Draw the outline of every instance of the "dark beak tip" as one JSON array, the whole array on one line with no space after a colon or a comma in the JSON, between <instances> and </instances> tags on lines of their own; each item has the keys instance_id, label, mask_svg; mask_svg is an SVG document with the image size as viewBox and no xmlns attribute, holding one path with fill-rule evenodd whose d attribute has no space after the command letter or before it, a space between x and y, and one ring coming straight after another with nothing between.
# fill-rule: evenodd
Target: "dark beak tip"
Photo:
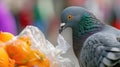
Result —
<instances>
[{"instance_id":1,"label":"dark beak tip","mask_svg":"<svg viewBox=\"0 0 120 67\"><path fill-rule=\"evenodd\" d=\"M62 28L60 28L59 31L60 35L62 31Z\"/></svg>"}]
</instances>

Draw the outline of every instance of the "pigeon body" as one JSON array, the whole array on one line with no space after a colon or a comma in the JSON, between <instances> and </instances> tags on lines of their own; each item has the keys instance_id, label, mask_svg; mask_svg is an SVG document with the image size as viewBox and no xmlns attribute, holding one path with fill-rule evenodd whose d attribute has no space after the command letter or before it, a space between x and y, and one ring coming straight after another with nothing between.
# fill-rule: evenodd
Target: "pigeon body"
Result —
<instances>
[{"instance_id":1,"label":"pigeon body","mask_svg":"<svg viewBox=\"0 0 120 67\"><path fill-rule=\"evenodd\" d=\"M117 29L103 23L95 17L92 13L81 7L73 6L72 6L63 10L62 14L61 15L62 27L61 25L60 33L61 31L68 27L71 27L73 31L73 47L75 54L79 61L80 67L120 67L120 31Z\"/></svg>"}]
</instances>

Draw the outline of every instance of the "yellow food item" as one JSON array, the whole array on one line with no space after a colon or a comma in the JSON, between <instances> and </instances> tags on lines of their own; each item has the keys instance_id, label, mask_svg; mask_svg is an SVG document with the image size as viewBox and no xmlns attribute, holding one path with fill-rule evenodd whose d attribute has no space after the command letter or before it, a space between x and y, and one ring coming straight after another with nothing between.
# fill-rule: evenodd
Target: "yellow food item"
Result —
<instances>
[{"instance_id":1,"label":"yellow food item","mask_svg":"<svg viewBox=\"0 0 120 67\"><path fill-rule=\"evenodd\" d=\"M10 58L14 59L16 64L26 64L28 60L28 56L30 52L30 46L27 45L24 41L20 40L17 40L13 41L13 42L6 45L6 50Z\"/></svg>"},{"instance_id":2,"label":"yellow food item","mask_svg":"<svg viewBox=\"0 0 120 67\"><path fill-rule=\"evenodd\" d=\"M7 53L3 47L0 47L0 67L10 67L8 66L9 64L9 57Z\"/></svg>"},{"instance_id":3,"label":"yellow food item","mask_svg":"<svg viewBox=\"0 0 120 67\"><path fill-rule=\"evenodd\" d=\"M26 36L21 36L17 38L18 39L11 41L13 42L5 43L6 42L12 39L13 37L14 39L14 35L10 34L12 33L4 32L0 32L0 67L16 67L17 64L17 67L50 67L50 62L48 58L41 52L37 50L33 49L31 49L31 42L30 37Z\"/></svg>"},{"instance_id":4,"label":"yellow food item","mask_svg":"<svg viewBox=\"0 0 120 67\"><path fill-rule=\"evenodd\" d=\"M1 32L0 30L0 41L5 42L9 41L10 40L14 37L14 35L8 32Z\"/></svg>"},{"instance_id":5,"label":"yellow food item","mask_svg":"<svg viewBox=\"0 0 120 67\"><path fill-rule=\"evenodd\" d=\"M44 57L46 56L39 51L37 50L31 50L31 54L27 57L29 57L29 60L27 64L28 67L35 67L33 66L40 67L50 67L50 62L47 57Z\"/></svg>"}]
</instances>

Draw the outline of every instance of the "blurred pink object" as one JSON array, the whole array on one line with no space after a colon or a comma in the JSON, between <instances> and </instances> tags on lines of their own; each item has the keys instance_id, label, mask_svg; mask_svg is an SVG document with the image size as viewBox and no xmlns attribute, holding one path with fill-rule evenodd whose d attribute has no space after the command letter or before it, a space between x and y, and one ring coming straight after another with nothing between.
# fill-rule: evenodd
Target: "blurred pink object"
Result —
<instances>
[{"instance_id":1,"label":"blurred pink object","mask_svg":"<svg viewBox=\"0 0 120 67\"><path fill-rule=\"evenodd\" d=\"M50 19L50 23L48 29L48 30L47 34L48 32L47 36L48 40L53 44L54 44L55 47L57 43L57 37L59 33L60 20L58 17L59 16L52 16Z\"/></svg>"},{"instance_id":2,"label":"blurred pink object","mask_svg":"<svg viewBox=\"0 0 120 67\"><path fill-rule=\"evenodd\" d=\"M6 4L5 4L2 2L0 2L0 31L9 32L15 35L17 34L16 27L15 19L14 18L7 7ZM1 1L2 1L3 0L1 0Z\"/></svg>"}]
</instances>

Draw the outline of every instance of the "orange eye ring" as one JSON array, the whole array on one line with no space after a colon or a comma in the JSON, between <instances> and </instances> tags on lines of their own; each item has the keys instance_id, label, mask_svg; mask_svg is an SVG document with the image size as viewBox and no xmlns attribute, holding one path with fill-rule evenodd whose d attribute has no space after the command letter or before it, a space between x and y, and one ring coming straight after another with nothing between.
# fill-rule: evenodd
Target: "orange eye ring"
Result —
<instances>
[{"instance_id":1,"label":"orange eye ring","mask_svg":"<svg viewBox=\"0 0 120 67\"><path fill-rule=\"evenodd\" d=\"M68 20L72 20L73 16L72 15L68 15L67 19L68 17Z\"/></svg>"}]
</instances>

